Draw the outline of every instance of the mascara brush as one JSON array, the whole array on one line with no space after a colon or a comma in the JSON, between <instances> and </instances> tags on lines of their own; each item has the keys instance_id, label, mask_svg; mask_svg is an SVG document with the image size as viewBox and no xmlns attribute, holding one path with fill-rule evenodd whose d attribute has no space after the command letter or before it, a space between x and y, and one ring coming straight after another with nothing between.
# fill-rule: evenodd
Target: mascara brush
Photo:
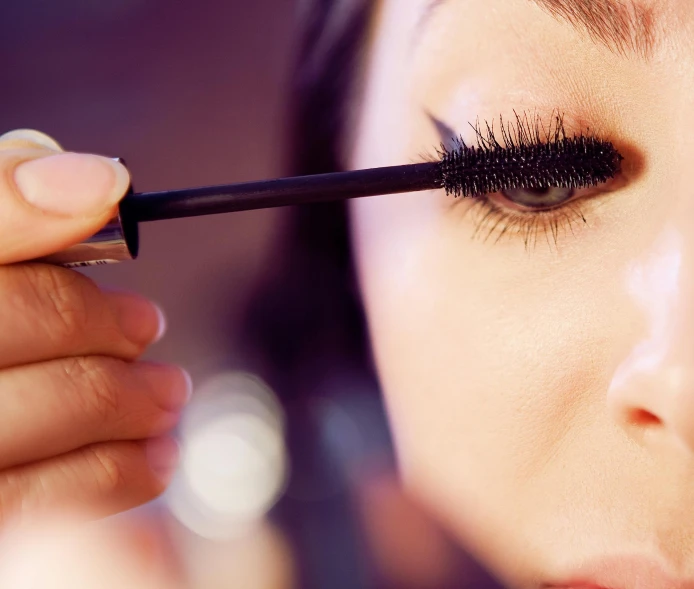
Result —
<instances>
[{"instance_id":1,"label":"mascara brush","mask_svg":"<svg viewBox=\"0 0 694 589\"><path fill-rule=\"evenodd\" d=\"M520 133L515 140L505 135L506 147L494 141L493 134L480 140L480 146L467 146L461 137L456 139L451 147L441 146L434 161L414 164L235 184L143 193L133 193L132 188L120 204L118 214L104 229L85 242L37 261L72 267L106 264L137 258L139 246L138 223L196 216L334 201L374 196L441 189L455 197L474 196L514 189L539 189L554 187L575 189L598 185L614 177L620 170L622 157L611 143L589 136L566 137L561 133L543 143Z\"/></svg>"}]
</instances>

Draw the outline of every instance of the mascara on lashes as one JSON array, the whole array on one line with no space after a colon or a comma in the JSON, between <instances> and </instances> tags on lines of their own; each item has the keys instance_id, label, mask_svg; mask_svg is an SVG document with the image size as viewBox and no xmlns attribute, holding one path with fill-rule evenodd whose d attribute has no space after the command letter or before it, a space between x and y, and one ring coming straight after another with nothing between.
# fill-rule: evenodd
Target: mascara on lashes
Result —
<instances>
[{"instance_id":1,"label":"mascara on lashes","mask_svg":"<svg viewBox=\"0 0 694 589\"><path fill-rule=\"evenodd\" d=\"M622 156L611 143L600 139L593 134L581 133L570 136L566 133L563 114L554 114L549 125L544 126L539 115L530 118L525 112L522 116L514 111L515 121L504 121L503 116L499 117L499 133L495 129L493 123L478 121L473 127L478 145L468 146L462 137L453 135L451 129L433 116L429 115L440 134L445 132L450 139L442 144L437 152L442 168L443 186L448 194L456 196L478 196L503 191L522 189L539 191L555 188L577 189L602 184L615 177L621 170ZM468 182L461 182L461 175L475 174ZM501 143L496 137L501 133Z\"/></svg>"},{"instance_id":2,"label":"mascara on lashes","mask_svg":"<svg viewBox=\"0 0 694 589\"><path fill-rule=\"evenodd\" d=\"M484 243L497 232L496 244L504 237L520 236L527 250L531 244L536 245L540 235L544 233L551 248L550 236L557 246L560 234L568 229L574 235L574 224L588 224L584 208L585 197L597 194L582 194L569 182L563 185L539 174L537 187L524 187L500 188L497 194L479 194L465 211L465 215L475 213L473 239L483 236ZM528 146L533 153L539 145L549 145L543 150L553 152L565 150L569 154L585 155L583 148L588 151L597 147L598 164L589 174L597 185L606 175L608 180L620 171L623 158L612 145L584 133L568 137L566 133L562 114L553 115L549 127L545 127L537 114L531 119L526 112L522 117L515 112L515 122L504 125L503 117L499 117L504 147L515 148L516 155ZM473 127L480 149L493 149L499 154L499 146L493 124L485 123L484 128L478 123ZM442 140L442 151L455 151L457 146L464 142L461 137L456 137L452 129L433 116L429 115ZM530 157L531 167L535 165L534 158Z\"/></svg>"}]
</instances>

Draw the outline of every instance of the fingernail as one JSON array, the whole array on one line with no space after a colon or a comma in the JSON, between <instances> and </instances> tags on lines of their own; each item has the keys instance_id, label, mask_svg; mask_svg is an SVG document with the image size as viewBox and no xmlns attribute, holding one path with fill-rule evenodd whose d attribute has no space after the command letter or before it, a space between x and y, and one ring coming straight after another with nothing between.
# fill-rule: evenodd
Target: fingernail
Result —
<instances>
[{"instance_id":1,"label":"fingernail","mask_svg":"<svg viewBox=\"0 0 694 589\"><path fill-rule=\"evenodd\" d=\"M157 314L158 328L157 332L152 342L152 343L156 343L160 341L166 333L167 327L167 321L165 315L163 311L159 306L155 304L154 308Z\"/></svg>"},{"instance_id":2,"label":"fingernail","mask_svg":"<svg viewBox=\"0 0 694 589\"><path fill-rule=\"evenodd\" d=\"M151 469L160 481L165 485L169 483L177 468L180 454L178 445L174 438L167 436L147 439L145 452Z\"/></svg>"},{"instance_id":3,"label":"fingernail","mask_svg":"<svg viewBox=\"0 0 694 589\"><path fill-rule=\"evenodd\" d=\"M146 345L154 343L160 340L166 330L166 321L163 311L155 304L144 297L134 294L118 292L107 292L111 305L115 312L118 323L124 336L132 342L138 345Z\"/></svg>"},{"instance_id":4,"label":"fingernail","mask_svg":"<svg viewBox=\"0 0 694 589\"><path fill-rule=\"evenodd\" d=\"M45 212L70 216L92 216L100 214L118 202L127 192L130 182L128 171L124 166L108 158L99 156L73 153L66 153L23 162L15 170L15 183L26 201Z\"/></svg>"},{"instance_id":5,"label":"fingernail","mask_svg":"<svg viewBox=\"0 0 694 589\"><path fill-rule=\"evenodd\" d=\"M56 151L63 151L61 145L54 139L45 133L32 129L16 129L0 135L0 141L12 141L29 142Z\"/></svg>"},{"instance_id":6,"label":"fingernail","mask_svg":"<svg viewBox=\"0 0 694 589\"><path fill-rule=\"evenodd\" d=\"M140 362L134 366L146 380L157 405L166 410L171 411L181 410L189 401L193 390L192 379L187 371L178 366L149 362Z\"/></svg>"}]
</instances>

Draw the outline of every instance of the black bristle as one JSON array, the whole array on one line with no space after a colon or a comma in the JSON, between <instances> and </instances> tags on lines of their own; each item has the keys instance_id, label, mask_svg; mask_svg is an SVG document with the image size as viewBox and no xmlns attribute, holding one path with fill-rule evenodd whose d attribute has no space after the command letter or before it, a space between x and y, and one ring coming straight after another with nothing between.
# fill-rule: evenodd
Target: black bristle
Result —
<instances>
[{"instance_id":1,"label":"black bristle","mask_svg":"<svg viewBox=\"0 0 694 589\"><path fill-rule=\"evenodd\" d=\"M563 118L557 115L549 128L543 128L538 116L532 124L528 119L516 115L516 124L505 124L501 118L503 146L496 140L493 125L485 124L485 132L479 124L474 127L478 141L478 146L468 146L461 137L455 139L453 147L442 146L438 153L440 160L438 171L441 185L450 196L474 196L514 189L540 189L550 187L559 187L575 189L598 185L612 179L620 170L622 157L613 145L594 136L581 134L567 137L564 129Z\"/></svg>"}]
</instances>

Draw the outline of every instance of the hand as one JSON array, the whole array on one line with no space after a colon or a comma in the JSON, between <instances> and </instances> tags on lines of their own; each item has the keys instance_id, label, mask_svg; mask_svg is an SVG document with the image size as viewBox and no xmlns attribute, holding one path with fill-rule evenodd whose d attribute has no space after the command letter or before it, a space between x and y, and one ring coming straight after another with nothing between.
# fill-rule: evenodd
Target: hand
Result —
<instances>
[{"instance_id":1,"label":"hand","mask_svg":"<svg viewBox=\"0 0 694 589\"><path fill-rule=\"evenodd\" d=\"M164 320L156 306L140 296L100 290L92 281L77 272L58 267L23 262L52 253L83 240L107 223L130 184L126 168L101 156L65 153L55 141L39 132L22 130L0 135L0 526L17 516L21 521L48 509L88 506L90 511L105 515L133 507L156 497L166 487L178 456L175 441L165 434L177 424L178 414L190 395L190 378L180 368L135 361L149 345L163 334Z\"/></svg>"}]
</instances>

